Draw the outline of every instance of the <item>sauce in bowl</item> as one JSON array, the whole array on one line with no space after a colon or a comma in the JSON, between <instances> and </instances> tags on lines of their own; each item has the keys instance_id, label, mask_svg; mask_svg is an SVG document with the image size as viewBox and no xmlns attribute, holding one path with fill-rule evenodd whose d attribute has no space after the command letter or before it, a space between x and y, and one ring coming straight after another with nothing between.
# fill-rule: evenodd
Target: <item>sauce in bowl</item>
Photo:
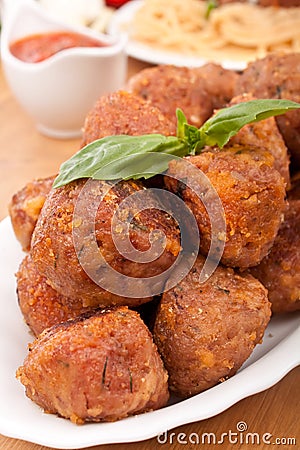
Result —
<instances>
[{"instance_id":1,"label":"sauce in bowl","mask_svg":"<svg viewBox=\"0 0 300 450\"><path fill-rule=\"evenodd\" d=\"M25 62L36 63L43 61L46 59L63 50L76 47L107 47L109 44L97 40L91 37L74 32L66 31L56 31L58 32L53 32L30 35L15 41L10 44L10 52L17 58Z\"/></svg>"}]
</instances>

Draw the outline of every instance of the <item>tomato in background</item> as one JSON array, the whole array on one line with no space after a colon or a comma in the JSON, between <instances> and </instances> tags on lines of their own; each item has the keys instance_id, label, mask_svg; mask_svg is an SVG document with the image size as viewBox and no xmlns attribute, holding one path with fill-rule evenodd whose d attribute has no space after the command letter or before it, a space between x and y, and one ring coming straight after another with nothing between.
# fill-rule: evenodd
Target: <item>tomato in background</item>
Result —
<instances>
[{"instance_id":1,"label":"tomato in background","mask_svg":"<svg viewBox=\"0 0 300 450\"><path fill-rule=\"evenodd\" d=\"M117 8L128 2L130 0L106 0L106 2L105 2L107 6L109 6Z\"/></svg>"}]
</instances>

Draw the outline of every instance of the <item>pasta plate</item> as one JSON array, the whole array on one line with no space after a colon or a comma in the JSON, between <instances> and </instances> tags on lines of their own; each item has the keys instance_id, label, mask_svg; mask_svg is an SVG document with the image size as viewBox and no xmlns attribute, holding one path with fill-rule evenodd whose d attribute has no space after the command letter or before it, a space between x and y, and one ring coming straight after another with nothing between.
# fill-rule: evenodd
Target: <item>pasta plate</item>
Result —
<instances>
[{"instance_id":1,"label":"pasta plate","mask_svg":"<svg viewBox=\"0 0 300 450\"><path fill-rule=\"evenodd\" d=\"M191 57L183 54L161 50L145 45L133 39L128 36L128 40L126 50L128 56L156 65L163 64L168 64L177 66L198 67L203 65L208 62L214 62L200 57ZM127 3L116 11L112 16L108 28L108 33L113 35L121 33L124 34L124 25L132 20L135 14L140 7L142 2L139 0L134 0ZM220 64L226 69L235 70L239 71L244 70L247 65L247 61L236 61L224 59Z\"/></svg>"},{"instance_id":2,"label":"pasta plate","mask_svg":"<svg viewBox=\"0 0 300 450\"><path fill-rule=\"evenodd\" d=\"M208 418L220 413L241 399L271 387L300 363L299 343L300 339L300 314L286 315L272 318L268 327L262 344L257 346L252 354L236 375L224 382L208 390L189 399L180 401L174 399L164 408L111 423L88 424L81 426L75 425L68 420L45 413L25 396L23 387L15 378L16 369L21 365L27 352L27 344L34 339L24 321L18 307L14 275L24 255L14 235L9 217L0 222L0 298L2 315L0 317L0 358L1 362L0 381L0 433L9 437L21 439L38 444L63 449L74 449L103 444L140 441L153 437L177 426Z\"/></svg>"},{"instance_id":3,"label":"pasta plate","mask_svg":"<svg viewBox=\"0 0 300 450\"><path fill-rule=\"evenodd\" d=\"M262 57L271 52L292 52L299 51L299 28L300 12L298 7L290 8L262 7L251 2L242 4L238 2L224 4L215 9L207 16L208 8L205 1L199 2L192 0L185 2L174 0L172 4L158 0L147 1L136 0L125 4L113 15L109 28L109 33L119 33L128 30L134 30L134 37L128 31L128 42L127 51L130 56L155 64L170 64L182 66L200 66L207 62L214 62L220 64L225 68L239 71L244 69L249 62ZM139 7L144 7L140 14ZM255 25L255 33L252 32Z\"/></svg>"}]
</instances>

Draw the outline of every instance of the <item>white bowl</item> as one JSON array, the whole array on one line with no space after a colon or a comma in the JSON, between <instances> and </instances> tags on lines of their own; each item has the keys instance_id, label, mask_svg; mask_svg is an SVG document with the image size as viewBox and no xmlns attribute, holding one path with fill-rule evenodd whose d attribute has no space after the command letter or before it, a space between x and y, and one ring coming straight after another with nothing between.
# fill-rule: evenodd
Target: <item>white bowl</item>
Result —
<instances>
[{"instance_id":1,"label":"white bowl","mask_svg":"<svg viewBox=\"0 0 300 450\"><path fill-rule=\"evenodd\" d=\"M33 118L39 131L52 137L63 138L79 136L87 113L101 95L114 91L122 87L125 83L127 68L127 58L125 50L126 37L122 35L114 36L103 35L83 27L72 27L60 22L46 12L32 0L3 0L3 6L1 44L1 52L2 64L7 81L15 97L23 107ZM84 48L73 48L62 51L41 62L35 63L27 63L16 58L10 51L9 47L12 42L31 34L45 33L54 31L73 31L90 36L109 45L104 47Z\"/></svg>"}]
</instances>

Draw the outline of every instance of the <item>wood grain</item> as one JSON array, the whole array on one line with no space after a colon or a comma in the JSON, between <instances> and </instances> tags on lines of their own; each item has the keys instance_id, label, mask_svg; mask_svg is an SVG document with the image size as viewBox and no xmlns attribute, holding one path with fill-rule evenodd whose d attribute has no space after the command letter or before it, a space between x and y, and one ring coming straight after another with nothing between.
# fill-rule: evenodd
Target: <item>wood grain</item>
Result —
<instances>
[{"instance_id":1,"label":"wood grain","mask_svg":"<svg viewBox=\"0 0 300 450\"><path fill-rule=\"evenodd\" d=\"M202 448L247 449L294 448L300 448L300 423L299 419L300 405L300 366L290 372L285 378L268 390L243 400L222 413L210 419L179 427L173 430L175 438L170 441L164 445L153 439L137 443L99 446L92 448L102 450L139 450L195 448ZM56 173L61 163L79 148L80 139L68 140L57 140L48 138L38 133L32 121L13 98L3 76L0 67L0 172L1 176L0 203L0 220L7 215L7 205L12 194L33 178L42 177ZM217 445L207 444L201 445L181 444L176 440L180 433L185 433L188 439L191 433L195 433L201 437L203 433L214 433L220 438L221 434L236 430L236 425L240 420L247 423L249 432L257 433L261 438L265 432L272 434L271 445L260 443L255 445L242 443L233 444L224 439L224 443ZM6 437L0 435L0 450L46 450L46 447ZM129 60L129 76L149 65L134 60ZM296 438L296 445L278 445L274 444L276 438Z\"/></svg>"}]
</instances>

